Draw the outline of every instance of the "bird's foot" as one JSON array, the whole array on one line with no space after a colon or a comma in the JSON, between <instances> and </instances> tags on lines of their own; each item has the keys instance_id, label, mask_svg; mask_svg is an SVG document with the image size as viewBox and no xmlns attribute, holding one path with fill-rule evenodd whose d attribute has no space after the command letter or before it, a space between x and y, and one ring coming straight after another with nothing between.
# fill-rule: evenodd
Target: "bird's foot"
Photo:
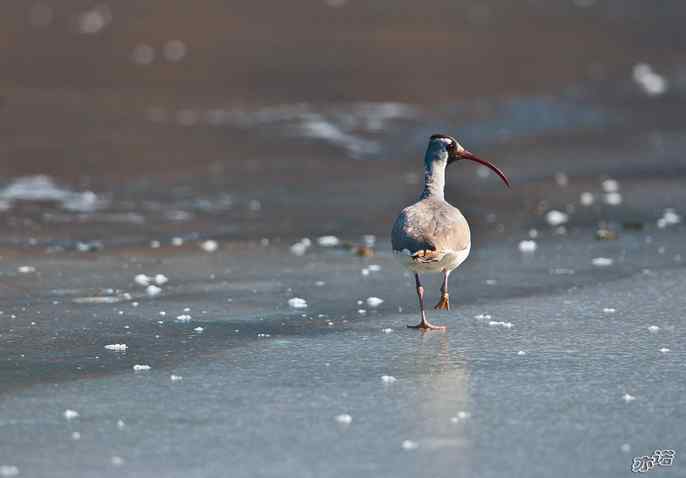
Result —
<instances>
[{"instance_id":1,"label":"bird's foot","mask_svg":"<svg viewBox=\"0 0 686 478\"><path fill-rule=\"evenodd\" d=\"M441 298L434 308L434 309L441 310L450 310L449 295L450 294L442 294Z\"/></svg>"},{"instance_id":2,"label":"bird's foot","mask_svg":"<svg viewBox=\"0 0 686 478\"><path fill-rule=\"evenodd\" d=\"M416 325L408 325L407 328L413 329L417 329L423 332L426 332L430 330L443 331L447 330L447 326L438 326L431 324L427 321L422 321L420 324Z\"/></svg>"}]
</instances>

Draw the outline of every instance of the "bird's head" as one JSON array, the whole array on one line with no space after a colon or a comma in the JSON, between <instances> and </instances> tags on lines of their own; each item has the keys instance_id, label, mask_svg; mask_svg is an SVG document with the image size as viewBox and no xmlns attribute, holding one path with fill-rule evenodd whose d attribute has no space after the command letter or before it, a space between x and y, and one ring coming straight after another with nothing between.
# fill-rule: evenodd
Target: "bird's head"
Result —
<instances>
[{"instance_id":1,"label":"bird's head","mask_svg":"<svg viewBox=\"0 0 686 478\"><path fill-rule=\"evenodd\" d=\"M426 154L425 161L428 163L436 161L444 162L448 165L459 160L467 159L483 165L494 171L503 181L510 188L510 181L502 171L490 162L479 158L466 149L453 138L449 136L441 134L435 134L431 136Z\"/></svg>"}]
</instances>

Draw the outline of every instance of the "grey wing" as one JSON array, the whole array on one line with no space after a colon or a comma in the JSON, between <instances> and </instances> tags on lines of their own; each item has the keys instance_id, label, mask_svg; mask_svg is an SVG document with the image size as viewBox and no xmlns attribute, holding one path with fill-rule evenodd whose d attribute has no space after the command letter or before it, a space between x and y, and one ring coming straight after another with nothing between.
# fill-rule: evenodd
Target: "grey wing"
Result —
<instances>
[{"instance_id":1,"label":"grey wing","mask_svg":"<svg viewBox=\"0 0 686 478\"><path fill-rule=\"evenodd\" d=\"M434 242L430 238L425 236L425 229L416 216L410 206L404 209L397 218L392 229L392 247L394 251L399 251L408 250L412 256L419 251L424 250L428 250L432 251L436 249Z\"/></svg>"},{"instance_id":2,"label":"grey wing","mask_svg":"<svg viewBox=\"0 0 686 478\"><path fill-rule=\"evenodd\" d=\"M432 237L438 250L445 250L460 251L465 249L470 246L470 229L466 220L459 210L448 204L446 204L435 212L433 221L434 225Z\"/></svg>"}]
</instances>

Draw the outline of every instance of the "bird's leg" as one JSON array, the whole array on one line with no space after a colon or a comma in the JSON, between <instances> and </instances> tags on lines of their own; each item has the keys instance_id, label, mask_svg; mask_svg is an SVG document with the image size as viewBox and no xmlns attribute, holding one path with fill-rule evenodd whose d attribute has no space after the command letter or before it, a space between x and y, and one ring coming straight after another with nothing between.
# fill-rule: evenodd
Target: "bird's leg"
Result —
<instances>
[{"instance_id":1,"label":"bird's leg","mask_svg":"<svg viewBox=\"0 0 686 478\"><path fill-rule=\"evenodd\" d=\"M421 317L421 321L418 325L412 326L406 326L409 328L414 328L419 329L423 331L432 330L444 330L447 328L444 326L435 326L429 323L426 317L426 313L424 307L424 289L420 282L419 275L415 273L416 288L419 301Z\"/></svg>"},{"instance_id":2,"label":"bird's leg","mask_svg":"<svg viewBox=\"0 0 686 478\"><path fill-rule=\"evenodd\" d=\"M444 270L443 273L443 282L441 288L441 298L437 305L433 308L438 309L449 310L450 308L448 288L448 280L450 271Z\"/></svg>"}]
</instances>

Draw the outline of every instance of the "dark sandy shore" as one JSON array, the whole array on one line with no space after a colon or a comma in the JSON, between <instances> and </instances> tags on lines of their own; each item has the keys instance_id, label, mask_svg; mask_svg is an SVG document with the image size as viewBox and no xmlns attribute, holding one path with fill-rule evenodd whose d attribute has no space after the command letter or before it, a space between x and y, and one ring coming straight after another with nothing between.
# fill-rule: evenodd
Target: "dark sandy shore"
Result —
<instances>
[{"instance_id":1,"label":"dark sandy shore","mask_svg":"<svg viewBox=\"0 0 686 478\"><path fill-rule=\"evenodd\" d=\"M681 3L591 2L438 2L421 11L413 2L344 3L306 2L297 7L257 3L122 2L105 10L73 1L30 7L20 2L3 5L0 17L0 351L0 476L265 476L439 476L626 476L634 457L662 449L676 449L676 464L654 470L668 476L683 476L680 446L686 442L684 407L684 230L686 165L683 114L686 92ZM447 333L420 335L404 328L418 319L413 285L391 256L387 233L398 210L419 195L422 151L429 134L439 131L454 134L468 147L499 164L513 180L512 191L470 164L451 165L447 195L468 217L473 231L473 254L451 280L454 310L431 317L449 328ZM165 60L164 44L176 38L188 48L185 57ZM155 48L152 64L136 65L130 57L143 44ZM360 257L351 250L373 235L373 257ZM425 278L431 301L437 299L438 278ZM331 234L341 241L335 248L319 245L317 239ZM305 237L313 242L301 256L291 248ZM564 212L566 222L550 225L549 211ZM106 24L88 23L79 14L93 11ZM305 309L288 305L293 297L306 300ZM125 352L104 348L125 343Z\"/></svg>"}]
</instances>

